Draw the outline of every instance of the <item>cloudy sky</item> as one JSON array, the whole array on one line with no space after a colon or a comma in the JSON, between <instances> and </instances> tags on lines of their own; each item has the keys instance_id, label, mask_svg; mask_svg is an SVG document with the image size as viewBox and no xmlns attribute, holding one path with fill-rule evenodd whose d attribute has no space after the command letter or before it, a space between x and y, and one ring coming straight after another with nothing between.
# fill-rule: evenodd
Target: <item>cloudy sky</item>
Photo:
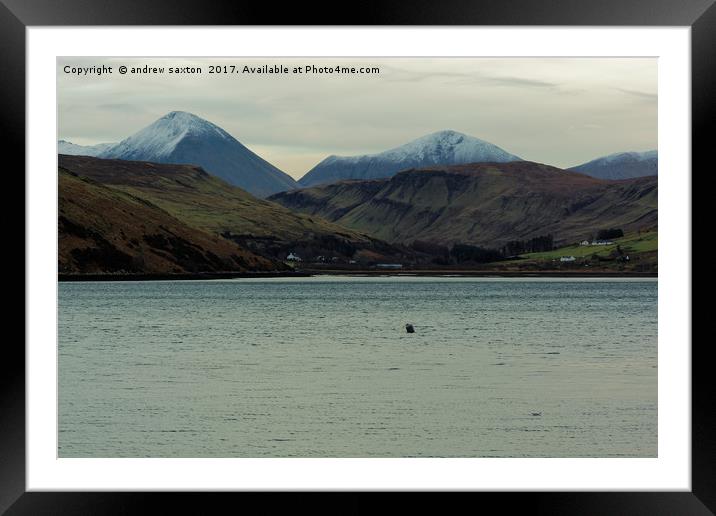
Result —
<instances>
[{"instance_id":1,"label":"cloudy sky","mask_svg":"<svg viewBox=\"0 0 716 516\"><path fill-rule=\"evenodd\" d=\"M657 59L647 58L328 58L141 58L58 58L58 138L81 144L120 141L172 110L188 111L219 125L256 153L297 179L329 154L350 155L379 152L442 129L452 129L486 140L526 159L567 168L609 153L657 148ZM264 65L306 66L379 66L380 74L208 74L209 65L259 66ZM202 74L118 74L118 66L201 67ZM114 74L65 74L65 67L87 67L112 65Z\"/></svg>"}]
</instances>

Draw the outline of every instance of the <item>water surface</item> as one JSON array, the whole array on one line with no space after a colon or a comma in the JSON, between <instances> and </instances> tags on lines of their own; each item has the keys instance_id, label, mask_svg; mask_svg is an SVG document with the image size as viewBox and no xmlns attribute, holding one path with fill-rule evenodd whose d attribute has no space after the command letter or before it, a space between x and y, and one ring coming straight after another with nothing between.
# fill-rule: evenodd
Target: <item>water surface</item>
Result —
<instances>
[{"instance_id":1,"label":"water surface","mask_svg":"<svg viewBox=\"0 0 716 516\"><path fill-rule=\"evenodd\" d=\"M649 279L523 279L391 277L373 278L320 277L204 281L60 283L59 288L59 457L655 457L657 453L657 281ZM408 335L403 328L409 321L417 331Z\"/></svg>"}]
</instances>

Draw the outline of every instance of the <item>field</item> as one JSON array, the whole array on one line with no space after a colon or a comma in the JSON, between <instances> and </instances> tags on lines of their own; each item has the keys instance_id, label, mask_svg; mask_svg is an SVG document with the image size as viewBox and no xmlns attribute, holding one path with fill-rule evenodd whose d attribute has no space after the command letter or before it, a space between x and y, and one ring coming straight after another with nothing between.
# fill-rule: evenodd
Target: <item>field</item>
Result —
<instances>
[{"instance_id":1,"label":"field","mask_svg":"<svg viewBox=\"0 0 716 516\"><path fill-rule=\"evenodd\" d=\"M592 246L571 245L546 252L532 253L521 255L522 258L533 260L545 260L558 259L563 256L573 256L577 258L591 257L595 254L600 257L608 257L620 246L623 252L628 255L631 254L643 253L658 250L658 231L653 231L637 233L613 240L614 245Z\"/></svg>"},{"instance_id":2,"label":"field","mask_svg":"<svg viewBox=\"0 0 716 516\"><path fill-rule=\"evenodd\" d=\"M598 246L573 244L546 252L526 253L515 259L497 262L490 265L496 269L510 271L566 270L613 271L651 273L656 273L658 268L658 230L652 230L629 234L624 237L613 240L614 244ZM560 257L575 256L575 262L561 262ZM618 246L622 254L619 254Z\"/></svg>"}]
</instances>

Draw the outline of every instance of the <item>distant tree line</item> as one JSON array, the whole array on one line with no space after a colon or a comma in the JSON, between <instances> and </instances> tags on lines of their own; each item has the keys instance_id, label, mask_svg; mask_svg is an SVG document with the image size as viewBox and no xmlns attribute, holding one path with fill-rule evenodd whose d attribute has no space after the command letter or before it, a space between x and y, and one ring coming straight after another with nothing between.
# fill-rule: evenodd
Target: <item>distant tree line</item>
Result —
<instances>
[{"instance_id":1,"label":"distant tree line","mask_svg":"<svg viewBox=\"0 0 716 516\"><path fill-rule=\"evenodd\" d=\"M619 238L624 236L623 230L616 228L611 228L607 229L603 229L598 231L596 239L599 240L609 240Z\"/></svg>"},{"instance_id":2,"label":"distant tree line","mask_svg":"<svg viewBox=\"0 0 716 516\"><path fill-rule=\"evenodd\" d=\"M451 257L458 263L472 262L477 263L487 263L501 260L505 257L499 250L479 247L466 244L455 244L450 251Z\"/></svg>"},{"instance_id":3,"label":"distant tree line","mask_svg":"<svg viewBox=\"0 0 716 516\"><path fill-rule=\"evenodd\" d=\"M410 246L413 250L430 257L429 260L433 264L445 266L451 264L450 249L446 246L430 242L415 240Z\"/></svg>"},{"instance_id":4,"label":"distant tree line","mask_svg":"<svg viewBox=\"0 0 716 516\"><path fill-rule=\"evenodd\" d=\"M431 256L431 262L438 265L452 265L466 263L487 263L501 260L505 258L500 250L460 243L456 243L451 247L430 242L415 240L410 247L417 252Z\"/></svg>"},{"instance_id":5,"label":"distant tree line","mask_svg":"<svg viewBox=\"0 0 716 516\"><path fill-rule=\"evenodd\" d=\"M531 252L539 252L552 250L554 246L553 235L546 235L537 237L524 241L511 241L501 249L489 248L461 243L456 243L451 247L424 241L415 240L411 245L412 249L418 252L432 257L432 263L439 265L444 265L474 263L487 263L500 261L515 255Z\"/></svg>"},{"instance_id":6,"label":"distant tree line","mask_svg":"<svg viewBox=\"0 0 716 516\"><path fill-rule=\"evenodd\" d=\"M509 241L502 249L502 254L507 257L528 253L550 251L554 249L554 240L552 235L543 235L527 240L519 240Z\"/></svg>"}]
</instances>

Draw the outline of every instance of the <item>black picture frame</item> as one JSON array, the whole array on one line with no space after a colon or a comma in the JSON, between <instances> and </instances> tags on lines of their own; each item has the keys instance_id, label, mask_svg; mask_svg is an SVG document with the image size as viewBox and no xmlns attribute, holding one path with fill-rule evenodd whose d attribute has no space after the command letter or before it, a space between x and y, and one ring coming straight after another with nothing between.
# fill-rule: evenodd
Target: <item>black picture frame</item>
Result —
<instances>
[{"instance_id":1,"label":"black picture frame","mask_svg":"<svg viewBox=\"0 0 716 516\"><path fill-rule=\"evenodd\" d=\"M445 1L415 0L411 2L367 2L339 11L337 3L325 2L272 4L267 2L228 1L194 2L187 0L63 0L0 0L0 95L3 156L12 156L14 178L19 182L14 192L25 191L18 171L25 170L25 29L30 26L139 25L474 25L625 26L691 26L692 43L692 168L706 167L716 116L713 95L716 84L716 7L713 0L537 0ZM500 512L518 510L539 514L602 514L695 515L716 513L716 406L712 397L708 338L692 345L692 490L688 492L584 492L472 493L469 504L499 503ZM255 494L221 493L93 493L25 492L25 352L17 339L6 338L2 362L0 418L0 514L131 514L144 512L150 504L162 504L161 513L211 513L216 504L232 503L232 497L241 496L252 500ZM374 506L374 497L353 494L337 503L331 495L323 499L327 502L309 505L312 510L325 506L339 508L341 512L354 512ZM276 503L284 503L285 496L260 499L264 512L273 512ZM16 250L25 239L24 233L16 239ZM304 505L305 495L291 495L301 501L297 507ZM672 344L688 346L689 342Z\"/></svg>"}]
</instances>

